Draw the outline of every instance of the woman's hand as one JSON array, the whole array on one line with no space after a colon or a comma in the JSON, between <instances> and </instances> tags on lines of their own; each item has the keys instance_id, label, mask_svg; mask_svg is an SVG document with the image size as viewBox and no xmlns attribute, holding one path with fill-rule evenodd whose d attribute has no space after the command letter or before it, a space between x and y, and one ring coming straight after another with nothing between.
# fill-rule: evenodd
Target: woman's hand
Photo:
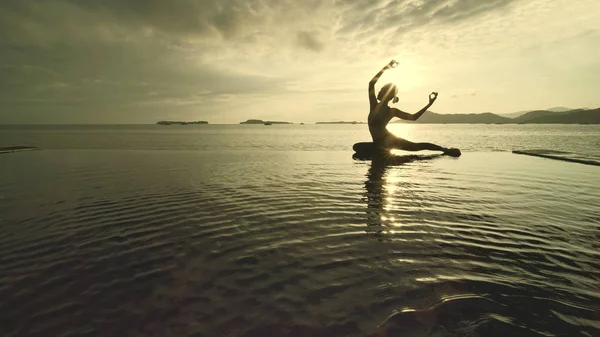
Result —
<instances>
[{"instance_id":1,"label":"woman's hand","mask_svg":"<svg viewBox=\"0 0 600 337\"><path fill-rule=\"evenodd\" d=\"M384 69L388 69L395 68L398 64L398 62L394 60L391 60L384 68Z\"/></svg>"},{"instance_id":2,"label":"woman's hand","mask_svg":"<svg viewBox=\"0 0 600 337\"><path fill-rule=\"evenodd\" d=\"M436 101L438 94L438 92L432 92L429 96L429 103L430 105L434 103Z\"/></svg>"},{"instance_id":3,"label":"woman's hand","mask_svg":"<svg viewBox=\"0 0 600 337\"><path fill-rule=\"evenodd\" d=\"M384 67L373 77L369 83L369 96L371 104L373 107L377 102L377 100L375 94L375 90L374 88L375 84L382 75L387 69L395 68L398 64L399 63L394 60L392 60Z\"/></svg>"}]
</instances>

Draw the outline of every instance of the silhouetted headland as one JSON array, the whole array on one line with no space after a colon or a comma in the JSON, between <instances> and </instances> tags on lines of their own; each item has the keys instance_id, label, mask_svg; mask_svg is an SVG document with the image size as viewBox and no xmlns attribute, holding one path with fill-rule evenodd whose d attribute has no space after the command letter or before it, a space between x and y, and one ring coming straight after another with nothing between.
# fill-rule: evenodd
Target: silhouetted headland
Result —
<instances>
[{"instance_id":1,"label":"silhouetted headland","mask_svg":"<svg viewBox=\"0 0 600 337\"><path fill-rule=\"evenodd\" d=\"M535 110L524 110L522 111L514 112L512 113L500 114L500 116L511 118L516 118L521 116L529 112L533 111ZM552 107L554 108L543 109L543 111L560 112L564 112L566 111L577 110L575 109L563 107Z\"/></svg>"},{"instance_id":2,"label":"silhouetted headland","mask_svg":"<svg viewBox=\"0 0 600 337\"><path fill-rule=\"evenodd\" d=\"M354 121L351 122L347 121L337 121L335 122L316 122L316 124L365 124L364 122L360 122Z\"/></svg>"},{"instance_id":3,"label":"silhouetted headland","mask_svg":"<svg viewBox=\"0 0 600 337\"><path fill-rule=\"evenodd\" d=\"M39 150L39 148L28 146L11 146L9 147L0 147L0 154L5 153L19 152L22 151Z\"/></svg>"},{"instance_id":4,"label":"silhouetted headland","mask_svg":"<svg viewBox=\"0 0 600 337\"><path fill-rule=\"evenodd\" d=\"M275 124L294 124L290 122L276 121L265 121L257 119L250 119L244 122L240 122L239 124L268 124L266 125Z\"/></svg>"},{"instance_id":5,"label":"silhouetted headland","mask_svg":"<svg viewBox=\"0 0 600 337\"><path fill-rule=\"evenodd\" d=\"M208 121L194 121L190 122L182 121L160 121L156 123L159 125L173 125L173 124L177 125L181 125L200 124L209 124Z\"/></svg>"},{"instance_id":6,"label":"silhouetted headland","mask_svg":"<svg viewBox=\"0 0 600 337\"><path fill-rule=\"evenodd\" d=\"M551 110L538 110L526 112L522 114L516 113L518 117L511 118L494 114L489 112L483 113L461 114L439 114L428 111L415 123L441 124L445 123L450 124L543 124L600 124L600 108L594 109L578 109L566 110L555 108ZM404 123L404 121L397 121L393 123Z\"/></svg>"},{"instance_id":7,"label":"silhouetted headland","mask_svg":"<svg viewBox=\"0 0 600 337\"><path fill-rule=\"evenodd\" d=\"M520 123L547 124L600 124L600 108L595 109L579 109L564 111L556 111L538 110L529 112L512 120L515 122Z\"/></svg>"}]
</instances>

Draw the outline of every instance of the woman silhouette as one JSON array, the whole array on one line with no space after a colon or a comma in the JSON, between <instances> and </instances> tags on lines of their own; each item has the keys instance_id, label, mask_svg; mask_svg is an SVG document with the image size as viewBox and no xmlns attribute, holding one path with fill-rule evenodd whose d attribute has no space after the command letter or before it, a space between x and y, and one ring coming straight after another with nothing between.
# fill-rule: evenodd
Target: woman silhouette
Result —
<instances>
[{"instance_id":1,"label":"woman silhouette","mask_svg":"<svg viewBox=\"0 0 600 337\"><path fill-rule=\"evenodd\" d=\"M415 121L422 116L438 97L438 92L432 92L429 96L429 103L423 108L415 114L410 114L389 106L389 101L398 102L398 88L393 84L389 83L383 86L376 98L375 93L375 84L384 72L388 69L396 67L398 63L393 60L376 74L370 82L368 88L369 92L370 112L368 118L369 131L377 148L386 150L397 149L408 151L419 151L424 150L441 151L445 154L457 157L461 155L460 150L453 148L446 148L430 143L414 143L401 138L397 137L387 130L386 126L393 117L397 117L406 120Z\"/></svg>"}]
</instances>

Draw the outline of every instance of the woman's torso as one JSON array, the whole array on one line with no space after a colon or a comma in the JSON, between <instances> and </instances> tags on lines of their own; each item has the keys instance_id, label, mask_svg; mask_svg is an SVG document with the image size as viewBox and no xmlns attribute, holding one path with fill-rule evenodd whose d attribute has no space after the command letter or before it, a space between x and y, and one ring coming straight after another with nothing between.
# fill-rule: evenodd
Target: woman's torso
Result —
<instances>
[{"instance_id":1,"label":"woman's torso","mask_svg":"<svg viewBox=\"0 0 600 337\"><path fill-rule=\"evenodd\" d=\"M376 143L384 141L386 137L392 134L385 128L389 122L394 116L391 108L384 104L377 104L371 110L369 114L368 120L369 130L374 142Z\"/></svg>"}]
</instances>

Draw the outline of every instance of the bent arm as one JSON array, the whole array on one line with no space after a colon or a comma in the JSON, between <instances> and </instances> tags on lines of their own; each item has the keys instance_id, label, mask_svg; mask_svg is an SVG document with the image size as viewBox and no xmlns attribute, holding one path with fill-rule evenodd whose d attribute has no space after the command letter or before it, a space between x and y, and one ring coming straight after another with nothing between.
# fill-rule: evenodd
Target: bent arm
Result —
<instances>
[{"instance_id":1,"label":"bent arm","mask_svg":"<svg viewBox=\"0 0 600 337\"><path fill-rule=\"evenodd\" d=\"M433 102L429 103L423 108L416 113L410 116L414 117L413 118L412 120L416 121L418 119L423 115L432 104L432 103Z\"/></svg>"},{"instance_id":2,"label":"bent arm","mask_svg":"<svg viewBox=\"0 0 600 337\"><path fill-rule=\"evenodd\" d=\"M392 108L392 110L394 114L395 117L406 120L415 120L414 117L414 115L408 113L395 108Z\"/></svg>"},{"instance_id":3,"label":"bent arm","mask_svg":"<svg viewBox=\"0 0 600 337\"><path fill-rule=\"evenodd\" d=\"M411 114L400 110L395 108L392 108L395 117L406 120L415 121L421 117L427 110L431 105L431 103L430 103L416 113L415 114Z\"/></svg>"}]
</instances>

